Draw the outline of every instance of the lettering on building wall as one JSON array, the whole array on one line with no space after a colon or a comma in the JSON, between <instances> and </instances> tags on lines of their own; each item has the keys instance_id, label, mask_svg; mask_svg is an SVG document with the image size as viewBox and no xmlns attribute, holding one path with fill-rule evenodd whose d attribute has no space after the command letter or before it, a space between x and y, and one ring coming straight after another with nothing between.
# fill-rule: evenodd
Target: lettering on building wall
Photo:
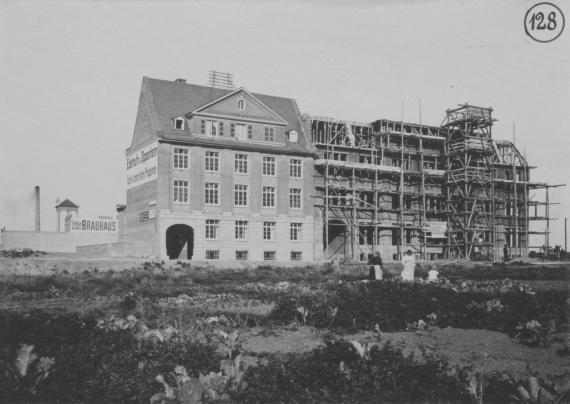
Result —
<instances>
[{"instance_id":1,"label":"lettering on building wall","mask_svg":"<svg viewBox=\"0 0 570 404\"><path fill-rule=\"evenodd\" d=\"M157 178L158 168L158 143L155 142L126 157L127 158L127 189L149 182Z\"/></svg>"},{"instance_id":2,"label":"lettering on building wall","mask_svg":"<svg viewBox=\"0 0 570 404\"><path fill-rule=\"evenodd\" d=\"M95 219L71 218L71 225L70 230L73 232L86 232L109 233L116 233L118 226L117 220L103 217Z\"/></svg>"}]
</instances>

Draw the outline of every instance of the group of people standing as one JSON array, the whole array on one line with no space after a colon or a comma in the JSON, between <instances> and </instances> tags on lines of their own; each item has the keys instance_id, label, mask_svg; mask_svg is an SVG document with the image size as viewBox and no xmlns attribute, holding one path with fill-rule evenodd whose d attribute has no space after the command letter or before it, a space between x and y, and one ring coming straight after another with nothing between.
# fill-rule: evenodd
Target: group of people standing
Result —
<instances>
[{"instance_id":1,"label":"group of people standing","mask_svg":"<svg viewBox=\"0 0 570 404\"><path fill-rule=\"evenodd\" d=\"M416 259L411 250L409 250L402 256L402 261L403 269L401 273L402 280L414 281L414 272L416 263ZM370 254L368 258L368 263L370 266L370 279L375 280L382 280L383 278L382 260L379 252L375 252L374 254Z\"/></svg>"}]
</instances>

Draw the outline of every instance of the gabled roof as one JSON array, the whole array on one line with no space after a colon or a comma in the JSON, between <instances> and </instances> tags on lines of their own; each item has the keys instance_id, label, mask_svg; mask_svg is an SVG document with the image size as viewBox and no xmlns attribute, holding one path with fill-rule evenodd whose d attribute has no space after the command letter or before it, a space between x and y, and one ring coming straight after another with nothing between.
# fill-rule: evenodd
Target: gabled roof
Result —
<instances>
[{"instance_id":1,"label":"gabled roof","mask_svg":"<svg viewBox=\"0 0 570 404\"><path fill-rule=\"evenodd\" d=\"M231 94L237 91L206 86L155 79L144 77L142 84L135 132L131 147L159 139L181 142L205 142L198 136L194 136L188 131L174 130L173 125L174 117L186 115ZM286 123L285 131L296 130L299 134L298 143L282 143L281 152L299 153L309 155L314 153L312 146L307 141L300 112L294 99L253 93L248 93L273 112ZM225 139L216 139L212 138L212 142L219 143L227 141L231 146L241 142L229 138ZM258 148L265 149L263 144L251 142L242 142L253 150Z\"/></svg>"},{"instance_id":2,"label":"gabled roof","mask_svg":"<svg viewBox=\"0 0 570 404\"><path fill-rule=\"evenodd\" d=\"M66 199L62 201L62 202L55 206L57 208L61 207L70 208L79 208L79 206L74 203L70 200L66 198Z\"/></svg>"},{"instance_id":3,"label":"gabled roof","mask_svg":"<svg viewBox=\"0 0 570 404\"><path fill-rule=\"evenodd\" d=\"M254 103L263 110L267 117L269 122L286 125L289 124L281 116L270 108L257 98L242 87L221 97L221 98L215 100L190 112L193 114L206 113L210 109L217 105L222 103L230 98L238 96L239 94L243 94L249 101Z\"/></svg>"}]
</instances>

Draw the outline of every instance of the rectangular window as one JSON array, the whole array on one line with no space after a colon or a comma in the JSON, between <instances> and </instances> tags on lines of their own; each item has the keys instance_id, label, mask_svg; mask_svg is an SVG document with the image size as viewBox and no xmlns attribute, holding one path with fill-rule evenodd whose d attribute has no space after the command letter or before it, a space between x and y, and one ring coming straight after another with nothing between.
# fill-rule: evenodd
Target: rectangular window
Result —
<instances>
[{"instance_id":1,"label":"rectangular window","mask_svg":"<svg viewBox=\"0 0 570 404\"><path fill-rule=\"evenodd\" d=\"M302 252L298 251L291 251L291 261L301 261L302 259Z\"/></svg>"},{"instance_id":2,"label":"rectangular window","mask_svg":"<svg viewBox=\"0 0 570 404\"><path fill-rule=\"evenodd\" d=\"M235 135L237 140L245 140L247 136L247 126L244 124L236 124L235 127Z\"/></svg>"},{"instance_id":3,"label":"rectangular window","mask_svg":"<svg viewBox=\"0 0 570 404\"><path fill-rule=\"evenodd\" d=\"M247 174L248 172L248 155L246 154L235 154L234 165L234 172L236 173L243 174Z\"/></svg>"},{"instance_id":4,"label":"rectangular window","mask_svg":"<svg viewBox=\"0 0 570 404\"><path fill-rule=\"evenodd\" d=\"M290 165L289 163L290 173L290 177L293 178L301 178L302 176L302 161L299 159L290 159Z\"/></svg>"},{"instance_id":5,"label":"rectangular window","mask_svg":"<svg viewBox=\"0 0 570 404\"><path fill-rule=\"evenodd\" d=\"M246 221L235 221L235 239L238 240L246 240L247 238L247 234L248 222Z\"/></svg>"},{"instance_id":6,"label":"rectangular window","mask_svg":"<svg viewBox=\"0 0 570 404\"><path fill-rule=\"evenodd\" d=\"M248 139L252 139L253 135L253 129L251 125L248 125L247 128Z\"/></svg>"},{"instance_id":7,"label":"rectangular window","mask_svg":"<svg viewBox=\"0 0 570 404\"><path fill-rule=\"evenodd\" d=\"M412 242L413 235L413 231L411 230L405 230L405 243L407 244L411 244Z\"/></svg>"},{"instance_id":8,"label":"rectangular window","mask_svg":"<svg viewBox=\"0 0 570 404\"><path fill-rule=\"evenodd\" d=\"M174 180L174 184L173 189L174 193L173 198L174 203L188 203L188 181L178 180Z\"/></svg>"},{"instance_id":9,"label":"rectangular window","mask_svg":"<svg viewBox=\"0 0 570 404\"><path fill-rule=\"evenodd\" d=\"M276 223L274 222L264 222L263 225L263 239L266 240L274 240L275 228Z\"/></svg>"},{"instance_id":10,"label":"rectangular window","mask_svg":"<svg viewBox=\"0 0 570 404\"><path fill-rule=\"evenodd\" d=\"M218 205L219 203L219 184L217 183L206 182L205 184L204 197L204 203L207 205Z\"/></svg>"},{"instance_id":11,"label":"rectangular window","mask_svg":"<svg viewBox=\"0 0 570 404\"><path fill-rule=\"evenodd\" d=\"M264 260L275 260L276 258L276 252L274 251L264 251Z\"/></svg>"},{"instance_id":12,"label":"rectangular window","mask_svg":"<svg viewBox=\"0 0 570 404\"><path fill-rule=\"evenodd\" d=\"M220 122L217 123L219 124L218 131L218 135L220 136L224 136L224 123L220 121Z\"/></svg>"},{"instance_id":13,"label":"rectangular window","mask_svg":"<svg viewBox=\"0 0 570 404\"><path fill-rule=\"evenodd\" d=\"M173 153L173 168L178 169L188 169L188 149L182 148L174 148Z\"/></svg>"},{"instance_id":14,"label":"rectangular window","mask_svg":"<svg viewBox=\"0 0 570 404\"><path fill-rule=\"evenodd\" d=\"M274 132L274 128L266 127L265 126L264 135L264 140L267 141L275 141Z\"/></svg>"},{"instance_id":15,"label":"rectangular window","mask_svg":"<svg viewBox=\"0 0 570 404\"><path fill-rule=\"evenodd\" d=\"M209 219L206 220L205 233L205 238L208 239L217 239L218 230L219 228L219 220Z\"/></svg>"},{"instance_id":16,"label":"rectangular window","mask_svg":"<svg viewBox=\"0 0 570 404\"><path fill-rule=\"evenodd\" d=\"M209 260L218 260L219 258L219 250L206 250L206 259Z\"/></svg>"},{"instance_id":17,"label":"rectangular window","mask_svg":"<svg viewBox=\"0 0 570 404\"><path fill-rule=\"evenodd\" d=\"M247 206L248 202L248 185L244 185L236 184L234 187L234 206Z\"/></svg>"},{"instance_id":18,"label":"rectangular window","mask_svg":"<svg viewBox=\"0 0 570 404\"><path fill-rule=\"evenodd\" d=\"M266 207L271 208L275 207L275 187L267 186L263 186L262 193L262 207Z\"/></svg>"},{"instance_id":19,"label":"rectangular window","mask_svg":"<svg viewBox=\"0 0 570 404\"><path fill-rule=\"evenodd\" d=\"M301 209L302 205L301 204L301 189L299 188L290 188L289 191L289 207L295 209Z\"/></svg>"},{"instance_id":20,"label":"rectangular window","mask_svg":"<svg viewBox=\"0 0 570 404\"><path fill-rule=\"evenodd\" d=\"M210 151L206 151L205 154L205 171L218 172L219 170L219 152Z\"/></svg>"},{"instance_id":21,"label":"rectangular window","mask_svg":"<svg viewBox=\"0 0 570 404\"><path fill-rule=\"evenodd\" d=\"M236 251L236 260L248 260L248 251L244 250L240 250Z\"/></svg>"},{"instance_id":22,"label":"rectangular window","mask_svg":"<svg viewBox=\"0 0 570 404\"><path fill-rule=\"evenodd\" d=\"M148 221L150 217L149 215L149 211L144 211L139 213L139 221L142 222Z\"/></svg>"},{"instance_id":23,"label":"rectangular window","mask_svg":"<svg viewBox=\"0 0 570 404\"><path fill-rule=\"evenodd\" d=\"M232 123L230 125L230 135L231 137L235 137L235 125L236 124Z\"/></svg>"},{"instance_id":24,"label":"rectangular window","mask_svg":"<svg viewBox=\"0 0 570 404\"><path fill-rule=\"evenodd\" d=\"M219 136L220 125L222 125L222 123L217 121L209 120L202 120L201 123L201 132L203 135L210 136Z\"/></svg>"},{"instance_id":25,"label":"rectangular window","mask_svg":"<svg viewBox=\"0 0 570 404\"><path fill-rule=\"evenodd\" d=\"M291 223L290 226L290 240L293 241L302 241L302 223Z\"/></svg>"},{"instance_id":26,"label":"rectangular window","mask_svg":"<svg viewBox=\"0 0 570 404\"><path fill-rule=\"evenodd\" d=\"M262 173L263 175L268 176L275 176L275 168L276 166L275 161L275 157L269 156L263 156Z\"/></svg>"}]
</instances>

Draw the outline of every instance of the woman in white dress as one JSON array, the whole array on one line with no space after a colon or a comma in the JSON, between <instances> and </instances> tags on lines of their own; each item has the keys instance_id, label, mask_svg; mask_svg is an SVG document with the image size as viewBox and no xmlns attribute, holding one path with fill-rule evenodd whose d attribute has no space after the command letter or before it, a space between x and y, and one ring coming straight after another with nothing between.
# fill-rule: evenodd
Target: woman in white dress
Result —
<instances>
[{"instance_id":1,"label":"woman in white dress","mask_svg":"<svg viewBox=\"0 0 570 404\"><path fill-rule=\"evenodd\" d=\"M414 273L416 262L415 256L413 255L411 250L408 250L402 259L403 269L401 274L402 280L414 281Z\"/></svg>"}]
</instances>

